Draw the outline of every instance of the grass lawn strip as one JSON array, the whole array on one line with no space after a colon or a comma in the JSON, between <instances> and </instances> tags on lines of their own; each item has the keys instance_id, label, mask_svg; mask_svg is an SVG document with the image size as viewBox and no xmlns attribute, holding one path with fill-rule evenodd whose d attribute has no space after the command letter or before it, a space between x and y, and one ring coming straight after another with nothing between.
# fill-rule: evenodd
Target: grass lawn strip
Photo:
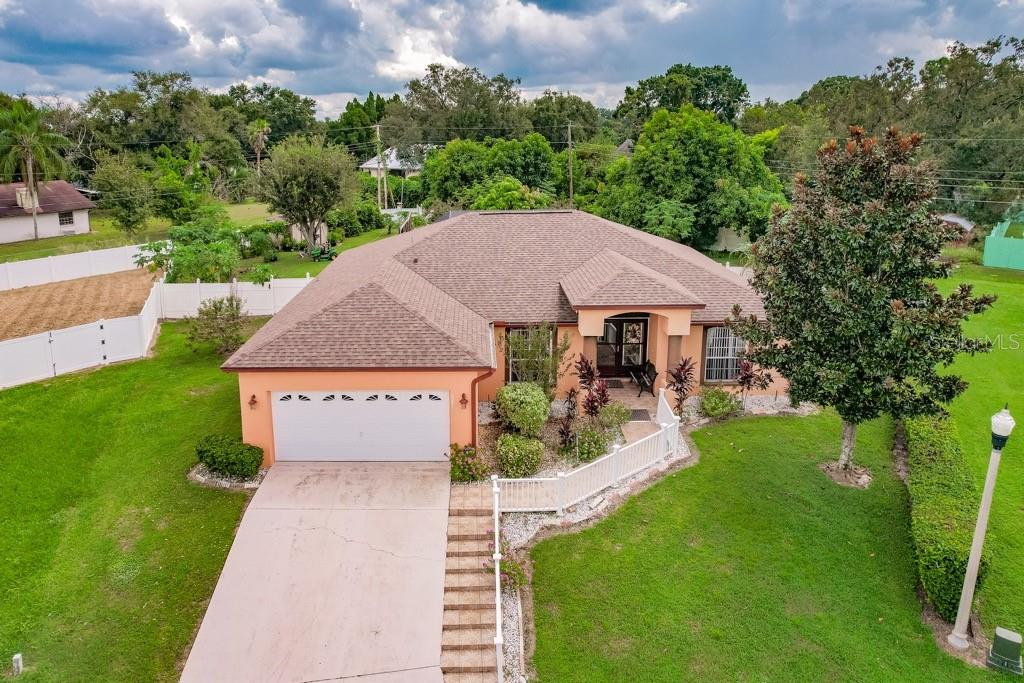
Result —
<instances>
[{"instance_id":1,"label":"grass lawn strip","mask_svg":"<svg viewBox=\"0 0 1024 683\"><path fill-rule=\"evenodd\" d=\"M212 592L248 496L245 492L205 489L186 480L185 474L194 461L193 443L205 432L237 434L240 428L235 377L219 371L220 357L186 349L180 323L164 323L153 358L0 391L0 441L5 447L0 463L0 587L0 649L6 664L14 652L24 652L28 673L18 681L177 681L179 665Z\"/></svg>"},{"instance_id":2,"label":"grass lawn strip","mask_svg":"<svg viewBox=\"0 0 1024 683\"><path fill-rule=\"evenodd\" d=\"M862 427L856 458L876 475L870 489L860 490L835 486L816 466L833 457L839 434L838 417L829 412L811 417L743 418L699 430L692 435L700 451L700 465L670 475L589 530L544 541L532 550L537 648L533 659L540 681L819 680L868 681L970 681L990 676L942 654L922 622L907 527L906 492L890 467L891 423L880 419Z\"/></svg>"},{"instance_id":3,"label":"grass lawn strip","mask_svg":"<svg viewBox=\"0 0 1024 683\"><path fill-rule=\"evenodd\" d=\"M150 293L156 276L146 269L134 270L57 282L43 285L0 291L0 341L93 322L138 314Z\"/></svg>"},{"instance_id":4,"label":"grass lawn strip","mask_svg":"<svg viewBox=\"0 0 1024 683\"><path fill-rule=\"evenodd\" d=\"M989 635L997 625L1024 632L1024 521L1024 380L1024 272L963 265L943 287L945 291L962 282L971 282L977 292L996 294L998 299L991 309L969 321L965 328L966 334L977 337L988 337L993 343L992 351L972 357L963 355L952 369L969 381L968 390L950 404L950 413L957 425L965 456L973 472L978 488L982 488L990 454L990 417L1007 403L1019 423L1004 452L995 491L986 542L992 553L992 562L984 585L977 595L975 606Z\"/></svg>"}]
</instances>

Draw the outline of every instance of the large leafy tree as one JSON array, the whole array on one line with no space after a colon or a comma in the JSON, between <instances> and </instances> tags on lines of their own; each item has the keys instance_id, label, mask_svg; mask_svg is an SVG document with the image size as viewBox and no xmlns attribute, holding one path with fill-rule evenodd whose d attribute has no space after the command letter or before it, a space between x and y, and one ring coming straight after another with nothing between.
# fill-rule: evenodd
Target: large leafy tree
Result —
<instances>
[{"instance_id":1,"label":"large leafy tree","mask_svg":"<svg viewBox=\"0 0 1024 683\"><path fill-rule=\"evenodd\" d=\"M521 184L534 189L546 189L551 185L553 152L547 140L539 134L531 133L520 139L487 139L483 142L460 139L450 141L445 147L435 150L427 156L421 179L430 198L443 203L461 204L467 196L466 190L492 178L511 177Z\"/></svg>"},{"instance_id":2,"label":"large leafy tree","mask_svg":"<svg viewBox=\"0 0 1024 683\"><path fill-rule=\"evenodd\" d=\"M943 405L966 389L963 379L942 370L961 353L987 350L986 342L964 337L960 323L991 305L993 297L975 297L966 283L944 298L932 282L948 275L950 266L939 259L942 247L956 232L932 213L937 180L929 165L914 162L922 139L916 135L904 136L892 128L881 143L853 126L847 144L828 143L818 153L819 166L813 178L797 178L794 203L788 213L776 212L768 232L753 248L753 287L764 297L765 321L747 318L737 309L728 325L751 346L745 358L761 366L775 368L789 381L792 398L834 407L842 419L842 443L838 465L851 468L857 424L885 413L896 417L943 412Z\"/></svg>"},{"instance_id":3,"label":"large leafy tree","mask_svg":"<svg viewBox=\"0 0 1024 683\"><path fill-rule=\"evenodd\" d=\"M675 110L686 104L691 104L700 109L712 112L724 122L732 123L749 100L749 94L746 84L734 74L729 66L697 66L690 64L676 64L669 68L665 74L643 79L634 87L626 87L624 97L615 110L616 117L628 119L633 122L634 131L638 134L644 124L657 109L664 108Z\"/></svg>"},{"instance_id":4,"label":"large leafy tree","mask_svg":"<svg viewBox=\"0 0 1024 683\"><path fill-rule=\"evenodd\" d=\"M473 67L456 68L431 63L423 77L407 82L405 95L401 102L389 103L387 113L382 123L388 144L409 148L416 143L432 143L460 138L479 140L489 137L517 137L528 131L530 124L519 87L519 81L500 74L490 77Z\"/></svg>"},{"instance_id":5,"label":"large leafy tree","mask_svg":"<svg viewBox=\"0 0 1024 683\"><path fill-rule=\"evenodd\" d=\"M66 167L61 151L69 146L69 141L63 136L54 132L43 122L41 112L24 101L15 101L9 109L0 111L0 176L11 181L19 175L31 195L34 238L39 239L37 214L39 206L38 181L53 176Z\"/></svg>"},{"instance_id":6,"label":"large leafy tree","mask_svg":"<svg viewBox=\"0 0 1024 683\"><path fill-rule=\"evenodd\" d=\"M703 248L711 246L721 228L733 228L756 239L766 228L772 205L785 202L780 181L766 166L762 158L764 147L752 138L717 119L714 114L687 105L677 112L660 110L654 114L638 140L631 158L621 157L609 166L606 186L595 201L596 209L608 218Z\"/></svg>"},{"instance_id":7,"label":"large leafy tree","mask_svg":"<svg viewBox=\"0 0 1024 683\"><path fill-rule=\"evenodd\" d=\"M532 190L514 177L508 176L495 176L475 186L466 192L464 203L474 210L511 210L544 208L550 205L551 197L539 190Z\"/></svg>"},{"instance_id":8,"label":"large leafy tree","mask_svg":"<svg viewBox=\"0 0 1024 683\"><path fill-rule=\"evenodd\" d=\"M568 143L568 124L572 123L572 139L577 143L590 141L597 135L600 125L600 116L597 108L590 102L577 95L555 91L548 89L539 97L531 101L528 106L529 118L533 129L546 137L553 144L560 145Z\"/></svg>"},{"instance_id":9,"label":"large leafy tree","mask_svg":"<svg viewBox=\"0 0 1024 683\"><path fill-rule=\"evenodd\" d=\"M326 145L323 139L307 139L291 137L275 146L264 169L260 184L261 194L272 210L280 213L291 223L298 226L309 247L313 245L329 211L337 206L351 203L358 196L359 188L354 159L343 147Z\"/></svg>"},{"instance_id":10,"label":"large leafy tree","mask_svg":"<svg viewBox=\"0 0 1024 683\"><path fill-rule=\"evenodd\" d=\"M124 154L114 155L105 154L100 156L92 177L92 186L101 192L99 206L107 211L119 229L129 235L135 234L143 227L151 209L152 195L152 186L145 172Z\"/></svg>"}]
</instances>

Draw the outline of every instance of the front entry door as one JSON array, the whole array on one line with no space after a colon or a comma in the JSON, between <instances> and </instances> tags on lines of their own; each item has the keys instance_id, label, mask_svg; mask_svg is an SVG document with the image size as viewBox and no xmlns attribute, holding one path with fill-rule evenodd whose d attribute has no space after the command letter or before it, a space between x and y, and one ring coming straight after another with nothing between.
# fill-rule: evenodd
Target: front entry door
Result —
<instances>
[{"instance_id":1,"label":"front entry door","mask_svg":"<svg viewBox=\"0 0 1024 683\"><path fill-rule=\"evenodd\" d=\"M648 320L644 319L606 319L604 323L604 334L597 340L597 364L599 372L605 377L617 377L626 376L630 367L644 364L647 360L646 349Z\"/></svg>"}]
</instances>

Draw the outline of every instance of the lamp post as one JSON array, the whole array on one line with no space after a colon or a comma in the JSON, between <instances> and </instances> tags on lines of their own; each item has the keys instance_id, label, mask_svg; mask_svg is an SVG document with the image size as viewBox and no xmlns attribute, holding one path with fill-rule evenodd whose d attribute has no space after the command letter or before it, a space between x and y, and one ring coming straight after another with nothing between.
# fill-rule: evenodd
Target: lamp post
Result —
<instances>
[{"instance_id":1,"label":"lamp post","mask_svg":"<svg viewBox=\"0 0 1024 683\"><path fill-rule=\"evenodd\" d=\"M957 615L953 630L946 640L957 650L965 650L969 647L967 630L981 555L1001 453L1015 425L1014 421L1007 408L1006 407L991 418L992 441L992 450L966 571Z\"/></svg>"}]
</instances>

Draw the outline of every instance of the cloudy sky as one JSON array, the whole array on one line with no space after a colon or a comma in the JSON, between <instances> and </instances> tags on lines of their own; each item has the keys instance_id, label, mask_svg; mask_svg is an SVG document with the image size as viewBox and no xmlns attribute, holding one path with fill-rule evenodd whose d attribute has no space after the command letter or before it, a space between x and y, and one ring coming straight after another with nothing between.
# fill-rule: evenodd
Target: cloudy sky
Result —
<instances>
[{"instance_id":1,"label":"cloudy sky","mask_svg":"<svg viewBox=\"0 0 1024 683\"><path fill-rule=\"evenodd\" d=\"M866 73L892 56L905 55L921 60L939 56L950 41L978 42L998 34L1024 35L1024 0L537 0L411 1L407 0L0 0L0 91L79 98L95 87L111 88L126 83L131 70L187 70L202 84L217 89L236 81L267 81L289 87L318 100L321 115L335 115L354 94L397 91L429 63L476 65L489 74L500 72L520 78L528 95L550 87L577 92L604 106L614 106L627 83L663 71L673 63L728 64L749 84L753 98L795 96L820 77L838 73Z\"/></svg>"}]
</instances>

